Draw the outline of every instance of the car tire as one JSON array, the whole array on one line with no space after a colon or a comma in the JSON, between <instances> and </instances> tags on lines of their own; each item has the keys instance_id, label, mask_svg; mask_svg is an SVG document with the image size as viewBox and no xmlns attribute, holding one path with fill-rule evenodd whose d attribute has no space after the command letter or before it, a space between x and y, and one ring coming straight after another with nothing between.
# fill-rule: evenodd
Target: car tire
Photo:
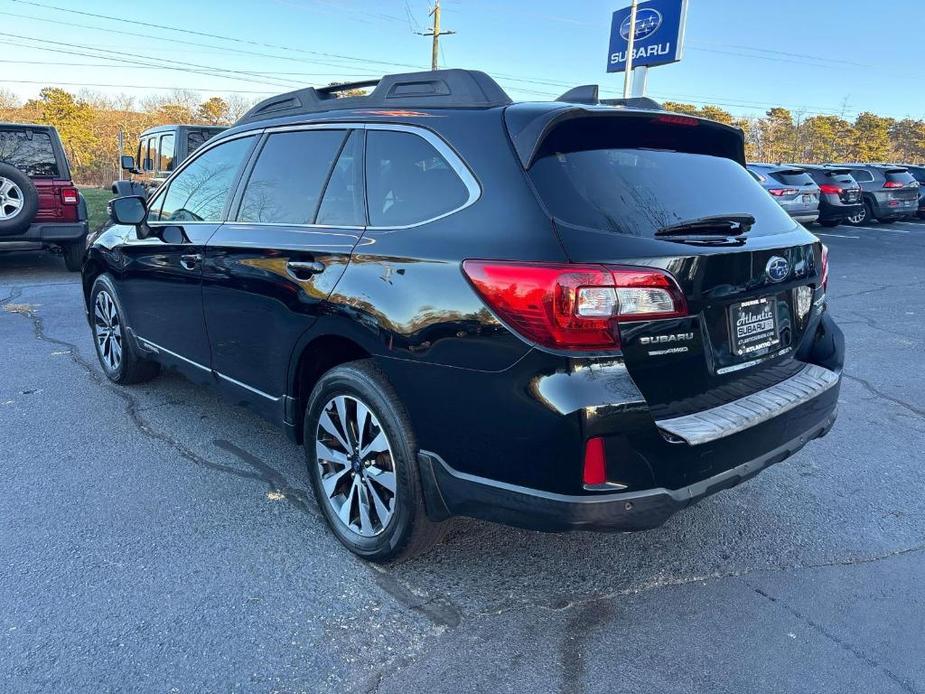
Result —
<instances>
[{"instance_id":1,"label":"car tire","mask_svg":"<svg viewBox=\"0 0 925 694\"><path fill-rule=\"evenodd\" d=\"M62 253L66 269L71 272L77 272L81 270L85 249L85 244L82 240L80 241L62 245Z\"/></svg>"},{"instance_id":2,"label":"car tire","mask_svg":"<svg viewBox=\"0 0 925 694\"><path fill-rule=\"evenodd\" d=\"M143 357L133 339L125 319L125 314L113 282L109 276L104 274L95 280L90 293L90 316L94 343L101 367L109 380L120 385L130 385L150 380L158 374L160 369L158 364Z\"/></svg>"},{"instance_id":3,"label":"car tire","mask_svg":"<svg viewBox=\"0 0 925 694\"><path fill-rule=\"evenodd\" d=\"M38 209L38 193L30 178L23 172L8 164L0 162L0 235L9 235L21 232L28 228L36 216Z\"/></svg>"},{"instance_id":4,"label":"car tire","mask_svg":"<svg viewBox=\"0 0 925 694\"><path fill-rule=\"evenodd\" d=\"M849 217L844 221L853 226L860 226L869 222L873 216L869 203L865 201L864 203L863 210L853 217Z\"/></svg>"},{"instance_id":5,"label":"car tire","mask_svg":"<svg viewBox=\"0 0 925 694\"><path fill-rule=\"evenodd\" d=\"M427 517L417 462L417 444L410 420L392 386L370 359L339 365L323 375L313 389L308 401L303 425L304 445L310 482L318 504L330 528L341 543L361 558L375 562L397 561L423 553L442 539L447 523L434 523Z\"/></svg>"},{"instance_id":6,"label":"car tire","mask_svg":"<svg viewBox=\"0 0 925 694\"><path fill-rule=\"evenodd\" d=\"M829 228L833 228L839 226L842 222L842 220L825 220L819 222L821 226Z\"/></svg>"}]
</instances>

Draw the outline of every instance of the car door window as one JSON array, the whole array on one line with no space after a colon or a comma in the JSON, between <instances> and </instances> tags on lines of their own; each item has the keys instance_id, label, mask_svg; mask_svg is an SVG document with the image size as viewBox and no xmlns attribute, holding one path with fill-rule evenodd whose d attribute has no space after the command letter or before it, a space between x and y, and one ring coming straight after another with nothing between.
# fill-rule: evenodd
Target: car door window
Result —
<instances>
[{"instance_id":1,"label":"car door window","mask_svg":"<svg viewBox=\"0 0 925 694\"><path fill-rule=\"evenodd\" d=\"M363 187L361 162L363 134L359 129L351 133L328 180L316 220L318 225L339 226L362 226L366 225L365 196Z\"/></svg>"},{"instance_id":2,"label":"car door window","mask_svg":"<svg viewBox=\"0 0 925 694\"><path fill-rule=\"evenodd\" d=\"M163 196L163 205L158 217L159 221L196 222L217 222L222 220L222 214L236 176L253 142L254 137L245 137L228 141L206 151L192 161L170 181L166 192Z\"/></svg>"},{"instance_id":3,"label":"car door window","mask_svg":"<svg viewBox=\"0 0 925 694\"><path fill-rule=\"evenodd\" d=\"M146 142L145 151L145 156L143 164L143 171L152 171L154 168L154 160L156 156L156 137L149 137Z\"/></svg>"},{"instance_id":4,"label":"car door window","mask_svg":"<svg viewBox=\"0 0 925 694\"><path fill-rule=\"evenodd\" d=\"M322 191L347 135L345 130L304 130L271 134L260 153L245 188L237 218L239 222L285 224L313 224Z\"/></svg>"},{"instance_id":5,"label":"car door window","mask_svg":"<svg viewBox=\"0 0 925 694\"><path fill-rule=\"evenodd\" d=\"M173 170L174 166L174 134L167 134L160 137L159 157L158 172L169 172Z\"/></svg>"},{"instance_id":6,"label":"car door window","mask_svg":"<svg viewBox=\"0 0 925 694\"><path fill-rule=\"evenodd\" d=\"M457 209L468 200L468 189L455 171L437 150L422 137L408 132L381 130L370 130L367 134L366 163L367 193L370 226L404 226L427 221Z\"/></svg>"},{"instance_id":7,"label":"car door window","mask_svg":"<svg viewBox=\"0 0 925 694\"><path fill-rule=\"evenodd\" d=\"M852 170L852 174L855 179L859 182L872 182L874 179L872 174L865 170Z\"/></svg>"}]
</instances>

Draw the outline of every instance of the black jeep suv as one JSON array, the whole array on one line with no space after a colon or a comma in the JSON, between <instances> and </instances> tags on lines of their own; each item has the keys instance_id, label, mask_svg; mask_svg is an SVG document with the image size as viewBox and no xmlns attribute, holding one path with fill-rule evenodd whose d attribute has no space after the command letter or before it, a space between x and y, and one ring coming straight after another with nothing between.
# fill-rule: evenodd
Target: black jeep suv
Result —
<instances>
[{"instance_id":1,"label":"black jeep suv","mask_svg":"<svg viewBox=\"0 0 925 694\"><path fill-rule=\"evenodd\" d=\"M702 497L742 481L828 432L835 418L844 348L842 335L825 309L826 253L818 239L792 220L745 170L742 132L716 122L667 113L648 100L600 104L595 87L577 88L553 103L515 103L484 73L448 70L383 77L368 96L336 98L339 88L301 90L264 101L178 168L148 204L139 197L116 198L109 206L115 225L94 238L83 270L86 307L102 367L113 382L128 384L152 377L162 365L175 367L278 422L305 448L311 485L332 530L347 547L367 559L385 560L419 551L434 541L445 519L459 514L543 530L651 528Z\"/></svg>"}]
</instances>

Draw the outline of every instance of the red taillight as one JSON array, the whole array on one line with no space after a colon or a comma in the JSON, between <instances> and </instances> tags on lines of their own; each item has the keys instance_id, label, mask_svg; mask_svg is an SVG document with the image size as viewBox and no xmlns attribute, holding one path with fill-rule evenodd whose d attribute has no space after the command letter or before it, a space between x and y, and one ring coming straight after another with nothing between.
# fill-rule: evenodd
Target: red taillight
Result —
<instances>
[{"instance_id":1,"label":"red taillight","mask_svg":"<svg viewBox=\"0 0 925 694\"><path fill-rule=\"evenodd\" d=\"M698 119L691 117L682 115L670 114L664 114L655 117L653 120L655 122L681 126L694 127L699 126L700 122Z\"/></svg>"},{"instance_id":2,"label":"red taillight","mask_svg":"<svg viewBox=\"0 0 925 694\"><path fill-rule=\"evenodd\" d=\"M827 284L829 273L828 252L828 248L823 243L821 253L821 285L824 291L827 289Z\"/></svg>"},{"instance_id":3,"label":"red taillight","mask_svg":"<svg viewBox=\"0 0 925 694\"><path fill-rule=\"evenodd\" d=\"M72 205L78 204L79 196L78 190L73 187L60 188L60 196L63 204Z\"/></svg>"},{"instance_id":4,"label":"red taillight","mask_svg":"<svg viewBox=\"0 0 925 694\"><path fill-rule=\"evenodd\" d=\"M586 443L583 472L583 483L586 485L602 485L606 483L606 471L604 442L602 438L598 437L590 438Z\"/></svg>"},{"instance_id":5,"label":"red taillight","mask_svg":"<svg viewBox=\"0 0 925 694\"><path fill-rule=\"evenodd\" d=\"M782 188L778 189L769 189L769 193L773 196L778 197L789 195L793 195L798 193L798 189L788 188Z\"/></svg>"},{"instance_id":6,"label":"red taillight","mask_svg":"<svg viewBox=\"0 0 925 694\"><path fill-rule=\"evenodd\" d=\"M528 340L552 349L587 351L616 349L620 347L618 321L648 320L683 316L687 314L686 302L674 278L664 271L650 268L614 267L597 265L516 263L499 261L465 260L462 270L476 290L502 321Z\"/></svg>"},{"instance_id":7,"label":"red taillight","mask_svg":"<svg viewBox=\"0 0 925 694\"><path fill-rule=\"evenodd\" d=\"M821 193L830 194L840 194L843 192L843 188L837 185L833 184L820 184L820 189Z\"/></svg>"},{"instance_id":8,"label":"red taillight","mask_svg":"<svg viewBox=\"0 0 925 694\"><path fill-rule=\"evenodd\" d=\"M889 188L891 189L902 188L906 185L901 182L888 180L884 183L883 188Z\"/></svg>"}]
</instances>

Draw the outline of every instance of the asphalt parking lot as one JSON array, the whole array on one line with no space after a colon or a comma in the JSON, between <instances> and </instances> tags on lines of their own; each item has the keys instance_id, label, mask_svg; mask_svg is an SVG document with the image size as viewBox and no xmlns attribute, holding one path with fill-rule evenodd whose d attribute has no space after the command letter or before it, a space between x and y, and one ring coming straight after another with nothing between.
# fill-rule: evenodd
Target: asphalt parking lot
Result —
<instances>
[{"instance_id":1,"label":"asphalt parking lot","mask_svg":"<svg viewBox=\"0 0 925 694\"><path fill-rule=\"evenodd\" d=\"M0 691L336 691L879 692L925 692L925 368L925 222L815 230L831 250L830 308L847 335L848 356L838 421L831 435L738 488L711 497L653 531L629 535L592 534L544 535L472 521L456 520L446 542L424 558L379 569L353 558L328 533L307 488L302 452L268 423L171 373L131 389L109 385L96 362L76 275L66 273L59 257L30 254L0 254L0 460L5 478L0 494Z\"/></svg>"}]
</instances>

